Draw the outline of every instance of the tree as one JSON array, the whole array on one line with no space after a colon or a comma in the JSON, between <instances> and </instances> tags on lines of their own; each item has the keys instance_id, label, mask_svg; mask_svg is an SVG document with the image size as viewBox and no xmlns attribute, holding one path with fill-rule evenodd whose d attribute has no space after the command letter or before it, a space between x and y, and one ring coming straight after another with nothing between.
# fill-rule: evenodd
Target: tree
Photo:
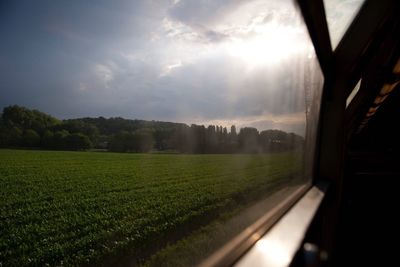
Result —
<instances>
[{"instance_id":1,"label":"tree","mask_svg":"<svg viewBox=\"0 0 400 267\"><path fill-rule=\"evenodd\" d=\"M207 129L206 136L206 149L207 153L213 153L217 152L218 147L218 143L216 131L216 127L213 125L209 125Z\"/></svg>"},{"instance_id":2,"label":"tree","mask_svg":"<svg viewBox=\"0 0 400 267\"><path fill-rule=\"evenodd\" d=\"M20 146L41 147L53 149L86 149L93 146L114 151L147 152L153 149L162 150L173 150L185 153L234 153L238 152L251 153L257 153L262 152L266 153L293 150L304 147L304 138L298 135L277 130L269 130L263 131L259 134L256 128L247 127L240 129L238 135L236 126L232 124L229 134L226 127L215 125L206 126L193 124L189 127L188 124L156 121L130 120L119 118L88 118L72 119L61 121L51 116L41 112L14 105L4 108L0 118L0 147L16 147Z\"/></svg>"},{"instance_id":3,"label":"tree","mask_svg":"<svg viewBox=\"0 0 400 267\"><path fill-rule=\"evenodd\" d=\"M236 126L234 125L232 125L231 128L231 130L229 134L229 141L231 149L231 151L236 151L236 150L238 146L238 138L236 130Z\"/></svg>"},{"instance_id":4,"label":"tree","mask_svg":"<svg viewBox=\"0 0 400 267\"><path fill-rule=\"evenodd\" d=\"M54 134L54 140L53 138L54 144L54 148L59 149L66 149L67 147L67 140L69 135L70 135L68 131L64 130L60 130L62 131L56 131Z\"/></svg>"},{"instance_id":5,"label":"tree","mask_svg":"<svg viewBox=\"0 0 400 267\"><path fill-rule=\"evenodd\" d=\"M72 134L75 133L80 133L86 135L94 145L97 141L99 137L99 132L96 126L90 123L88 123L79 119L74 119L72 120L65 120L60 124L55 127L56 130L65 130Z\"/></svg>"},{"instance_id":6,"label":"tree","mask_svg":"<svg viewBox=\"0 0 400 267\"><path fill-rule=\"evenodd\" d=\"M92 147L92 144L89 138L85 135L81 133L73 133L71 134L66 136L66 140L67 148L73 150L84 150L88 149Z\"/></svg>"},{"instance_id":7,"label":"tree","mask_svg":"<svg viewBox=\"0 0 400 267\"><path fill-rule=\"evenodd\" d=\"M43 134L41 139L41 143L43 147L48 148L55 148L55 146L54 133L52 131L48 130L46 130Z\"/></svg>"},{"instance_id":8,"label":"tree","mask_svg":"<svg viewBox=\"0 0 400 267\"><path fill-rule=\"evenodd\" d=\"M126 136L130 134L129 133L125 131L121 131L121 132L114 135L113 136L111 140L109 141L108 148L111 151L117 152L121 152L126 151L125 145L126 143Z\"/></svg>"},{"instance_id":9,"label":"tree","mask_svg":"<svg viewBox=\"0 0 400 267\"><path fill-rule=\"evenodd\" d=\"M146 128L142 129L140 129L134 132L133 137L136 141L137 146L135 150L139 152L149 152L154 146L154 141L153 130Z\"/></svg>"},{"instance_id":10,"label":"tree","mask_svg":"<svg viewBox=\"0 0 400 267\"><path fill-rule=\"evenodd\" d=\"M15 126L11 127L1 126L0 129L0 146L3 147L13 147L21 145L22 136L22 132L19 128Z\"/></svg>"},{"instance_id":11,"label":"tree","mask_svg":"<svg viewBox=\"0 0 400 267\"><path fill-rule=\"evenodd\" d=\"M40 146L40 142L41 140L39 135L35 130L29 129L25 131L24 132L22 138L23 144L24 146L31 147L38 147Z\"/></svg>"},{"instance_id":12,"label":"tree","mask_svg":"<svg viewBox=\"0 0 400 267\"><path fill-rule=\"evenodd\" d=\"M240 129L240 131L238 135L238 139L239 147L242 152L249 153L254 153L259 152L260 148L258 143L259 135L258 130L255 128L249 127L245 127Z\"/></svg>"},{"instance_id":13,"label":"tree","mask_svg":"<svg viewBox=\"0 0 400 267\"><path fill-rule=\"evenodd\" d=\"M16 105L4 107L3 111L2 118L6 127L17 127L22 130L26 130L31 129L35 131L40 134L49 127L53 127L61 122L55 118L51 116L36 110L32 110Z\"/></svg>"}]
</instances>

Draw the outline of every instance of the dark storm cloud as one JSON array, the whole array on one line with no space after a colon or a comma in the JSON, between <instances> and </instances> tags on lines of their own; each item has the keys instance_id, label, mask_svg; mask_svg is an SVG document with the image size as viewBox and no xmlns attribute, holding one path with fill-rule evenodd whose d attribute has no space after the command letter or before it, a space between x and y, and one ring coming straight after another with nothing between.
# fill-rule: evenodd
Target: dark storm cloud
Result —
<instances>
[{"instance_id":1,"label":"dark storm cloud","mask_svg":"<svg viewBox=\"0 0 400 267\"><path fill-rule=\"evenodd\" d=\"M304 122L301 116L274 118L287 114L297 114L304 111L303 75L305 71L303 55L276 61L277 55L283 51L264 53L257 43L248 45L247 40L255 40L270 25L290 26L293 11L290 2L280 4L273 1L265 9L266 1L187 1L142 1L9 1L0 7L0 33L2 37L0 44L0 108L14 103L38 109L62 118L89 116L119 116L123 117L191 122L224 121L236 121L239 125L241 118L256 127L276 126L284 129L286 121L296 129ZM267 47L275 41L268 38L266 50L280 49L279 45ZM252 58L257 61L263 60L269 64L253 64ZM247 55L254 45L257 51Z\"/></svg>"}]
</instances>

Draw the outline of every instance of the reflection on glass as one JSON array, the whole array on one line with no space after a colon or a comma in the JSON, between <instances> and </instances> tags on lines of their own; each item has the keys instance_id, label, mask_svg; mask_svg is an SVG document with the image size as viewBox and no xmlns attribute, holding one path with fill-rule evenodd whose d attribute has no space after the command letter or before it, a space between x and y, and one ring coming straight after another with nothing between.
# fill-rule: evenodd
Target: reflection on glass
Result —
<instances>
[{"instance_id":1,"label":"reflection on glass","mask_svg":"<svg viewBox=\"0 0 400 267\"><path fill-rule=\"evenodd\" d=\"M333 49L335 49L338 44L348 28L360 9L364 1L365 0L324 0L325 9L331 41Z\"/></svg>"},{"instance_id":2,"label":"reflection on glass","mask_svg":"<svg viewBox=\"0 0 400 267\"><path fill-rule=\"evenodd\" d=\"M361 82L361 78L353 89L349 96L347 97L346 102L346 108L347 108L358 92L360 88Z\"/></svg>"},{"instance_id":3,"label":"reflection on glass","mask_svg":"<svg viewBox=\"0 0 400 267\"><path fill-rule=\"evenodd\" d=\"M310 182L323 77L304 22L293 1L189 1L144 1L96 2L81 1L49 4L40 1L7 7L12 10L2 19L7 27L0 28L8 38L0 44L1 67L8 75L0 77L4 83L0 105L4 108L0 122L0 145L10 149L0 151L0 214L0 263L4 265L119 265L144 264L152 266L188 266L199 262L223 245L299 186Z\"/></svg>"}]
</instances>

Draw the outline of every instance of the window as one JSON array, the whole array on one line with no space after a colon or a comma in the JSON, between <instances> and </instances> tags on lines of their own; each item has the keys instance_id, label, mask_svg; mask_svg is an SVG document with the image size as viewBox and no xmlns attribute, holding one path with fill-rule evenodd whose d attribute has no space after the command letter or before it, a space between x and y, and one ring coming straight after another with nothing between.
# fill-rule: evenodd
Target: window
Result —
<instances>
[{"instance_id":1,"label":"window","mask_svg":"<svg viewBox=\"0 0 400 267\"><path fill-rule=\"evenodd\" d=\"M324 4L326 13L326 18L328 23L328 27L330 35L332 47L335 49L356 15L364 2L364 0L324 0Z\"/></svg>"},{"instance_id":2,"label":"window","mask_svg":"<svg viewBox=\"0 0 400 267\"><path fill-rule=\"evenodd\" d=\"M0 152L1 210L0 265L105 265L122 264L186 266L199 263L233 238L292 193L311 182L319 109L323 78L315 52L300 12L293 1L177 1L87 2L50 3L43 1L21 5L13 2L5 5L0 30L8 38L0 44L0 69L7 74L1 77L1 106L3 110L0 123Z\"/></svg>"}]
</instances>

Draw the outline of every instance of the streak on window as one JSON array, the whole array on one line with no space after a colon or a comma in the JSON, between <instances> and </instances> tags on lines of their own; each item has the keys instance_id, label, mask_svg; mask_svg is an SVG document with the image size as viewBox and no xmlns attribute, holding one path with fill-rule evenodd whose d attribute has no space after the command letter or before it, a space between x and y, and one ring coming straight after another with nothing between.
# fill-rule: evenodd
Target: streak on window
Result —
<instances>
[{"instance_id":1,"label":"streak on window","mask_svg":"<svg viewBox=\"0 0 400 267\"><path fill-rule=\"evenodd\" d=\"M324 3L330 36L333 49L335 49L339 43L344 34L363 4L364 0L324 0Z\"/></svg>"}]
</instances>

